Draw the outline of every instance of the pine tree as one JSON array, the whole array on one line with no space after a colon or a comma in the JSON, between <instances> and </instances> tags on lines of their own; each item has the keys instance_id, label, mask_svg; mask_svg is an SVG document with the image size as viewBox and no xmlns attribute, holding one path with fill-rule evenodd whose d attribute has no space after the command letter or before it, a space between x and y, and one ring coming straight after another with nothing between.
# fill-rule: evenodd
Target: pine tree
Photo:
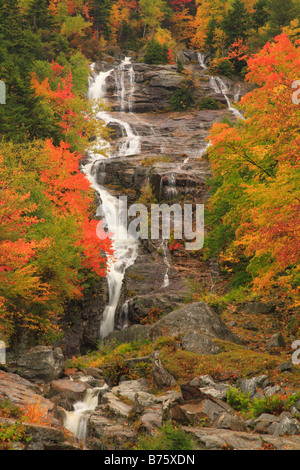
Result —
<instances>
[{"instance_id":1,"label":"pine tree","mask_svg":"<svg viewBox=\"0 0 300 470\"><path fill-rule=\"evenodd\" d=\"M232 44L235 40L240 39L245 39L248 35L249 30L251 25L251 21L249 13L248 13L242 0L234 0L232 7L228 12L224 19L222 23L222 28L226 35L228 39L228 45Z\"/></svg>"},{"instance_id":2,"label":"pine tree","mask_svg":"<svg viewBox=\"0 0 300 470\"><path fill-rule=\"evenodd\" d=\"M288 26L291 21L292 20L298 17L300 20L300 8L298 4L293 0L268 0L268 8L270 16L270 31L272 36L276 36L276 35L281 33L281 27Z\"/></svg>"},{"instance_id":3,"label":"pine tree","mask_svg":"<svg viewBox=\"0 0 300 470\"><path fill-rule=\"evenodd\" d=\"M267 8L268 2L268 0L258 0L255 6L255 10L253 14L253 21L256 28L257 29L258 29L263 26L268 22L270 16L269 12Z\"/></svg>"}]
</instances>

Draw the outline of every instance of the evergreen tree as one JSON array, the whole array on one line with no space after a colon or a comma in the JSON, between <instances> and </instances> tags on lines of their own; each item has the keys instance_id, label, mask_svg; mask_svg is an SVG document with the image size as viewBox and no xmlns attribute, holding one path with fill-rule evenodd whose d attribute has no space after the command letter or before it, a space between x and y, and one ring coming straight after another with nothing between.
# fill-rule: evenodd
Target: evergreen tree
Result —
<instances>
[{"instance_id":1,"label":"evergreen tree","mask_svg":"<svg viewBox=\"0 0 300 470\"><path fill-rule=\"evenodd\" d=\"M217 26L217 23L215 18L214 15L212 15L208 23L208 31L206 35L206 39L205 42L208 47L213 48L213 44L215 35L215 30Z\"/></svg>"},{"instance_id":2,"label":"evergreen tree","mask_svg":"<svg viewBox=\"0 0 300 470\"><path fill-rule=\"evenodd\" d=\"M158 65L159 64L166 63L168 60L167 54L168 52L168 47L165 45L161 45L159 42L152 39L152 40L149 41L147 45L146 50L144 57L144 62L148 64L154 64Z\"/></svg>"},{"instance_id":3,"label":"evergreen tree","mask_svg":"<svg viewBox=\"0 0 300 470\"><path fill-rule=\"evenodd\" d=\"M289 25L290 21L296 18L300 18L300 9L299 5L293 0L268 0L268 8L270 17L269 21L270 25L270 32L272 37L273 37L281 33L282 27Z\"/></svg>"},{"instance_id":4,"label":"evergreen tree","mask_svg":"<svg viewBox=\"0 0 300 470\"><path fill-rule=\"evenodd\" d=\"M256 30L263 26L267 23L270 17L269 10L268 12L267 6L268 4L268 0L258 0L258 1L255 6L255 10L253 14L253 22L255 26Z\"/></svg>"},{"instance_id":5,"label":"evergreen tree","mask_svg":"<svg viewBox=\"0 0 300 470\"><path fill-rule=\"evenodd\" d=\"M242 0L234 0L232 7L228 12L224 19L222 23L222 28L226 35L228 39L228 45L232 44L236 39L245 39L248 35L251 24L251 19L249 13L248 13Z\"/></svg>"}]
</instances>

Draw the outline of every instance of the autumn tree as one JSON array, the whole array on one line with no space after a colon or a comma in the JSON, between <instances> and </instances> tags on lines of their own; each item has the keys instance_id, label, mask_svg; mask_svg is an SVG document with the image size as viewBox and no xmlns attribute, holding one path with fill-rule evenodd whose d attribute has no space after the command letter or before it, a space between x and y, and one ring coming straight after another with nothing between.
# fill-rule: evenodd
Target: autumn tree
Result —
<instances>
[{"instance_id":1,"label":"autumn tree","mask_svg":"<svg viewBox=\"0 0 300 470\"><path fill-rule=\"evenodd\" d=\"M292 84L298 75L300 63L300 53L299 44L292 44L286 35L280 35L273 42L267 44L261 51L248 61L248 71L247 80L256 87L242 99L246 120L233 127L227 124L214 124L210 137L212 144L210 154L214 175L212 186L213 196L211 200L210 222L213 229L209 238L210 253L218 253L221 261L231 275L236 285L240 287L245 283L251 283L255 292L265 294L276 287L277 293L292 298L296 303L299 281L300 200L299 187L299 106L292 102Z\"/></svg>"}]
</instances>

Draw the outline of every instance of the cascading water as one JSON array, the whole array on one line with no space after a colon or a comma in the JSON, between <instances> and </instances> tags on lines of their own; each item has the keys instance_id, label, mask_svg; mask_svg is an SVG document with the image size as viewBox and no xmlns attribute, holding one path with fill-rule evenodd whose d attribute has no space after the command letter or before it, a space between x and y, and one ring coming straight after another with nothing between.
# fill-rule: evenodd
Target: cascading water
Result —
<instances>
[{"instance_id":1,"label":"cascading water","mask_svg":"<svg viewBox=\"0 0 300 470\"><path fill-rule=\"evenodd\" d=\"M242 113L232 106L231 102L228 96L228 89L226 85L223 80L219 77L213 76L209 76L210 85L216 94L222 94L226 101L229 111L233 113L237 117L243 120L245 119ZM200 52L197 53L198 61L199 65L205 70L207 70L207 66L205 62L205 55ZM234 101L238 101L240 94L240 84L238 90L234 97Z\"/></svg>"},{"instance_id":2,"label":"cascading water","mask_svg":"<svg viewBox=\"0 0 300 470\"><path fill-rule=\"evenodd\" d=\"M105 148L109 159L122 155L133 155L140 152L139 136L135 135L128 123L112 117L106 111L97 113L97 119L103 120L107 124L111 122L117 123L124 131L125 141L120 150L115 155L108 144L99 139L94 143L94 150L87 151L87 162L82 169L91 184L91 186L98 194L102 203L98 207L96 215L104 218L113 243L114 255L108 259L108 271L107 275L108 291L108 303L104 310L99 334L101 340L114 330L115 314L120 297L123 279L126 269L134 263L137 256L138 241L127 233L127 220L120 214L126 214L126 202L111 195L103 186L105 179L105 157L96 153L95 150ZM86 441L87 425L89 417L98 404L98 396L101 388L87 389L84 399L74 404L73 411L66 412L64 426L77 436L80 440ZM116 69L112 69L106 72L101 72L89 81L88 97L92 100L104 99L106 90L106 80ZM121 109L123 101L123 93L121 93ZM93 63L90 71L95 72Z\"/></svg>"},{"instance_id":3,"label":"cascading water","mask_svg":"<svg viewBox=\"0 0 300 470\"><path fill-rule=\"evenodd\" d=\"M114 251L113 258L109 259L109 269L107 274L108 290L108 303L103 313L103 318L100 327L100 339L102 339L114 330L115 314L119 300L124 276L126 269L134 263L137 256L138 241L127 233L126 206L126 202L113 196L99 183L98 170L100 167L100 183L104 181L103 170L103 163L104 157L100 157L92 152L88 152L89 160L83 169L93 188L99 195L102 202L98 209L97 214L104 217L108 230L112 235L112 239ZM123 131L124 141L117 153L110 151L107 152L109 158L139 154L141 150L140 141L140 137L134 133L130 125L126 122L113 117L107 112L102 111L97 114L97 118L105 122L105 124L114 123L118 124ZM118 70L113 69L107 72L100 72L93 81L89 83L89 90L88 95L90 99L105 99L105 82L107 77L114 73L116 75L121 71L121 88L120 99L121 103L120 108L125 108L124 104L126 95L124 74L130 63L129 58L125 58ZM124 220L119 214L125 214Z\"/></svg>"},{"instance_id":4,"label":"cascading water","mask_svg":"<svg viewBox=\"0 0 300 470\"><path fill-rule=\"evenodd\" d=\"M168 272L169 274L170 265L168 260L167 251L167 241L165 240L163 240L160 245L159 248L162 251L164 259L164 262L167 267L166 272L164 278L163 286L161 287L165 288L169 286L169 279Z\"/></svg>"},{"instance_id":5,"label":"cascading water","mask_svg":"<svg viewBox=\"0 0 300 470\"><path fill-rule=\"evenodd\" d=\"M167 201L171 201L175 199L177 195L176 180L175 174L174 173L170 173L172 174L167 175L168 183L166 190L166 199Z\"/></svg>"},{"instance_id":6,"label":"cascading water","mask_svg":"<svg viewBox=\"0 0 300 470\"><path fill-rule=\"evenodd\" d=\"M98 405L98 395L102 389L106 388L106 385L102 388L96 387L97 388L87 389L83 400L76 402L73 406L73 411L65 412L64 426L78 438L84 442L86 441L87 429L87 423L89 417Z\"/></svg>"}]
</instances>

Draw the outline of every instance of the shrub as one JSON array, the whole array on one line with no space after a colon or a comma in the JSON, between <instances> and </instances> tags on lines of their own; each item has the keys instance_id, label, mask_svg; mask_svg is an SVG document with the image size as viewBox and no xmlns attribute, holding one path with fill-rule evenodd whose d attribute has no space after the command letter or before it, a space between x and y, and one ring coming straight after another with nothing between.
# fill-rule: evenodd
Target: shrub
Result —
<instances>
[{"instance_id":1,"label":"shrub","mask_svg":"<svg viewBox=\"0 0 300 470\"><path fill-rule=\"evenodd\" d=\"M181 59L178 59L177 62L177 71L178 73L182 73L184 68L183 63Z\"/></svg>"},{"instance_id":2,"label":"shrub","mask_svg":"<svg viewBox=\"0 0 300 470\"><path fill-rule=\"evenodd\" d=\"M279 414L284 411L285 407L284 401L283 401L282 397L281 397L277 395L274 395L270 397L256 398L254 399L251 405L251 413L254 418L256 418L262 414L262 413Z\"/></svg>"},{"instance_id":3,"label":"shrub","mask_svg":"<svg viewBox=\"0 0 300 470\"><path fill-rule=\"evenodd\" d=\"M215 58L211 63L209 68L209 72L213 75L223 75L228 77L232 76L235 70L233 65L228 59L222 58L219 59Z\"/></svg>"},{"instance_id":4,"label":"shrub","mask_svg":"<svg viewBox=\"0 0 300 470\"><path fill-rule=\"evenodd\" d=\"M147 44L144 56L144 61L146 64L153 65L151 64L157 65L161 64L169 62L168 61L168 48L166 45L162 45L157 41L153 39L152 39Z\"/></svg>"},{"instance_id":5,"label":"shrub","mask_svg":"<svg viewBox=\"0 0 300 470\"><path fill-rule=\"evenodd\" d=\"M186 82L184 83L183 83L182 87L177 89L173 95L170 100L170 104L173 111L184 111L190 108L194 104L193 89L190 83Z\"/></svg>"},{"instance_id":6,"label":"shrub","mask_svg":"<svg viewBox=\"0 0 300 470\"><path fill-rule=\"evenodd\" d=\"M241 411L246 411L249 409L250 403L250 398L245 394L236 388L229 388L227 392L227 402L234 410Z\"/></svg>"},{"instance_id":7,"label":"shrub","mask_svg":"<svg viewBox=\"0 0 300 470\"><path fill-rule=\"evenodd\" d=\"M154 350L161 350L159 349L165 348L176 349L176 345L177 341L175 337L163 336L161 336L154 342L153 347Z\"/></svg>"},{"instance_id":8,"label":"shrub","mask_svg":"<svg viewBox=\"0 0 300 470\"><path fill-rule=\"evenodd\" d=\"M107 364L103 366L103 373L104 379L110 387L112 387L118 385L121 376L124 375L128 375L129 373L129 368L125 361L123 357L119 356L117 356L114 360L113 364Z\"/></svg>"},{"instance_id":9,"label":"shrub","mask_svg":"<svg viewBox=\"0 0 300 470\"><path fill-rule=\"evenodd\" d=\"M201 110L206 109L210 109L214 110L219 109L219 106L216 100L212 98L207 97L200 100L198 107Z\"/></svg>"},{"instance_id":10,"label":"shrub","mask_svg":"<svg viewBox=\"0 0 300 470\"><path fill-rule=\"evenodd\" d=\"M166 424L159 428L155 435L151 436L142 436L138 439L137 450L193 450L197 447L192 437L188 436L185 432L180 426L176 427L170 422L166 423Z\"/></svg>"}]
</instances>

